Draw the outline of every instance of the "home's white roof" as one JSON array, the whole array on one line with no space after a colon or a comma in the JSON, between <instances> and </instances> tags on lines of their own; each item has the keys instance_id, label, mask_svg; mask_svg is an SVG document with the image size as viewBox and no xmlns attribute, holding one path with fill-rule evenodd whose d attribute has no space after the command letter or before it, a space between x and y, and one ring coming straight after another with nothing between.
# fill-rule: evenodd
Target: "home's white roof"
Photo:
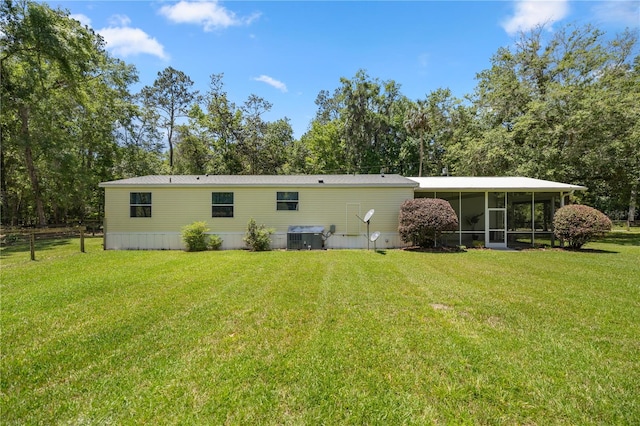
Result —
<instances>
[{"instance_id":1,"label":"home's white roof","mask_svg":"<svg viewBox=\"0 0 640 426\"><path fill-rule=\"evenodd\" d=\"M439 176L437 177L410 177L409 179L414 181L420 185L416 190L443 191L489 191L494 190L517 191L563 191L586 190L587 188L582 186L531 178L523 177L463 177Z\"/></svg>"},{"instance_id":2,"label":"home's white roof","mask_svg":"<svg viewBox=\"0 0 640 426\"><path fill-rule=\"evenodd\" d=\"M379 174L358 174L354 175L156 175L137 177L100 183L100 187L145 186L257 186L283 187L282 186L366 186L375 187L383 186L400 187L414 187L418 185L413 181L400 175L392 174L383 175Z\"/></svg>"}]
</instances>

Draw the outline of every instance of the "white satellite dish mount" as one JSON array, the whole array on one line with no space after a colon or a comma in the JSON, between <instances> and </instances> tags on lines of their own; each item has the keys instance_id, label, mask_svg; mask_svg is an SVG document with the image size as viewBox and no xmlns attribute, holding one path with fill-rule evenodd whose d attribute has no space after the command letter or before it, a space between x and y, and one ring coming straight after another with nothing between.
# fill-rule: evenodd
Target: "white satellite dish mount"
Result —
<instances>
[{"instance_id":1,"label":"white satellite dish mount","mask_svg":"<svg viewBox=\"0 0 640 426\"><path fill-rule=\"evenodd\" d=\"M374 245L374 252L377 252L376 242L378 238L379 238L381 234L380 231L374 231L369 238L372 243L373 241Z\"/></svg>"},{"instance_id":2,"label":"white satellite dish mount","mask_svg":"<svg viewBox=\"0 0 640 426\"><path fill-rule=\"evenodd\" d=\"M365 214L364 218L360 218L358 215L356 215L362 222L366 223L367 227L367 248L369 251L369 243L371 239L370 236L369 231L369 227L371 219L375 212L375 209L371 209Z\"/></svg>"}]
</instances>

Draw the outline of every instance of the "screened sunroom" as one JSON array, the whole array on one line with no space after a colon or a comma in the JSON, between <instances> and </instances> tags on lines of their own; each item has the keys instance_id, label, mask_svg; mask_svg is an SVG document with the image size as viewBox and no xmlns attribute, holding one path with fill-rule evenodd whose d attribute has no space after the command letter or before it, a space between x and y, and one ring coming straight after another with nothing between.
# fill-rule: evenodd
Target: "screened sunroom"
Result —
<instances>
[{"instance_id":1,"label":"screened sunroom","mask_svg":"<svg viewBox=\"0 0 640 426\"><path fill-rule=\"evenodd\" d=\"M459 222L459 230L445 234L444 241L447 245L481 246L491 248L514 248L527 247L542 244L556 246L553 231L553 216L555 211L567 203L570 194L575 191L587 189L582 186L522 177L415 177L410 179L420 184L415 190L415 198L440 198L448 201L456 212Z\"/></svg>"}]
</instances>

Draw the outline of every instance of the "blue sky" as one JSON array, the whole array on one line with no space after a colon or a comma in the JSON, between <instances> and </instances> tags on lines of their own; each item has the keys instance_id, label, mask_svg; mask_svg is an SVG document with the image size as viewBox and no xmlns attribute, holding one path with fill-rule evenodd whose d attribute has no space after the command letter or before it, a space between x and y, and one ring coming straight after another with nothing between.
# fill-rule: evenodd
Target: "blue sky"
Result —
<instances>
[{"instance_id":1,"label":"blue sky","mask_svg":"<svg viewBox=\"0 0 640 426\"><path fill-rule=\"evenodd\" d=\"M104 37L108 51L138 68L141 83L132 90L152 84L159 71L171 66L188 74L202 94L207 91L211 74L224 73L224 84L231 100L241 105L251 93L261 96L274 105L265 118L270 121L288 116L297 139L305 132L317 109L314 101L321 90L334 91L341 77L352 78L359 69L364 69L371 78L395 81L400 84L402 93L413 100L424 99L428 93L439 88L450 88L456 98L471 93L476 85L475 74L489 67L491 57L499 47L512 45L518 32L546 22L549 32L567 23L580 24L592 23L612 35L625 29L640 27L640 1L626 0L610 1L519 0L515 1L209 1L83 1L47 2L51 6L69 10L73 17L88 25Z\"/></svg>"}]
</instances>

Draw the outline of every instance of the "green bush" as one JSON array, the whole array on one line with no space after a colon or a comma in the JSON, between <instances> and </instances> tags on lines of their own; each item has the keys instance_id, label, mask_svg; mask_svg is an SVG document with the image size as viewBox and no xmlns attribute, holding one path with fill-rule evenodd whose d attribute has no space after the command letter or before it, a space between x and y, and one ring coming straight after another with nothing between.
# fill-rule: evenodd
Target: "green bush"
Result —
<instances>
[{"instance_id":1,"label":"green bush","mask_svg":"<svg viewBox=\"0 0 640 426\"><path fill-rule=\"evenodd\" d=\"M612 224L611 220L604 214L596 209L583 205L568 205L557 210L554 216L554 235L568 243L570 248L578 249L588 242L593 240L611 230Z\"/></svg>"},{"instance_id":2,"label":"green bush","mask_svg":"<svg viewBox=\"0 0 640 426\"><path fill-rule=\"evenodd\" d=\"M195 222L182 228L182 238L187 248L187 251L205 251L207 248L209 236L205 233L209 231L206 222L200 220L199 222Z\"/></svg>"},{"instance_id":3,"label":"green bush","mask_svg":"<svg viewBox=\"0 0 640 426\"><path fill-rule=\"evenodd\" d=\"M260 225L256 224L255 220L251 218L248 223L247 227L247 231L243 240L251 251L266 251L270 250L271 234L273 234L274 230L269 228L266 228L264 224Z\"/></svg>"},{"instance_id":4,"label":"green bush","mask_svg":"<svg viewBox=\"0 0 640 426\"><path fill-rule=\"evenodd\" d=\"M210 235L207 247L210 250L219 250L223 242L222 238L220 236L216 235Z\"/></svg>"},{"instance_id":5,"label":"green bush","mask_svg":"<svg viewBox=\"0 0 640 426\"><path fill-rule=\"evenodd\" d=\"M448 201L435 198L418 198L406 200L401 207L399 217L399 226L398 230L402 241L423 247L431 247L436 245L443 231L453 231L458 229L458 217Z\"/></svg>"}]
</instances>

